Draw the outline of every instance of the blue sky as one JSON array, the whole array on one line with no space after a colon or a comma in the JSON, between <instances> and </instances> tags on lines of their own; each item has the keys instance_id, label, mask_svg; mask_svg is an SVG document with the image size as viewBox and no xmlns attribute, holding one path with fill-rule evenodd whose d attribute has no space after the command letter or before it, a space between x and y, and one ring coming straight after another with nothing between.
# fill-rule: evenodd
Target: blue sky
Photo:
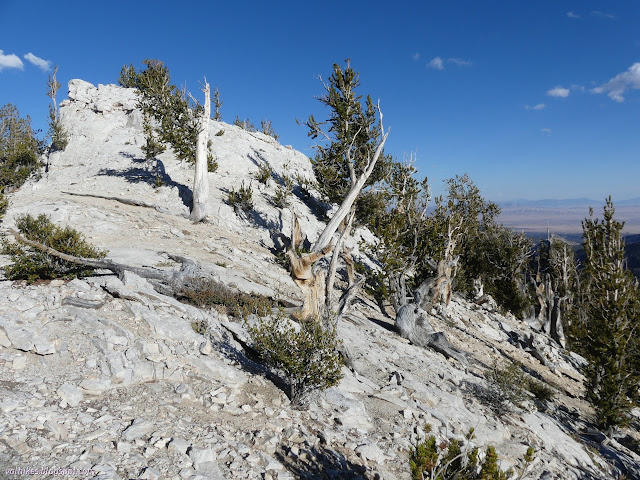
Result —
<instances>
[{"instance_id":1,"label":"blue sky","mask_svg":"<svg viewBox=\"0 0 640 480\"><path fill-rule=\"evenodd\" d=\"M599 200L612 193L614 200L640 196L640 1L487 0L403 2L355 1L292 2L138 1L82 2L74 0L59 2L0 0L0 105L13 102L23 115L30 114L36 127L46 129L47 101L45 94L48 65L60 65L61 99L66 98L66 82L77 77L95 84L115 83L122 65L153 57L165 61L175 82L196 91L203 76L221 89L223 120L231 123L237 115L259 125L261 117L270 119L283 144L289 144L311 156L311 141L295 120L314 113L319 120L326 113L315 97L323 93L317 76L329 77L332 64L349 57L361 76L361 92L380 99L386 125L391 127L387 151L401 158L415 152L420 173L429 177L437 194L444 179L467 172L491 200L589 197Z\"/></svg>"}]
</instances>

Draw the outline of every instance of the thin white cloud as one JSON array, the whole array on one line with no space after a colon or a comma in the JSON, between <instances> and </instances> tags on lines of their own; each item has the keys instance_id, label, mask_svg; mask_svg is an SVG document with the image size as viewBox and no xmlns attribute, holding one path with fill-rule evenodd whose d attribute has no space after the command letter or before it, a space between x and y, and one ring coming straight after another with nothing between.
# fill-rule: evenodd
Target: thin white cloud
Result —
<instances>
[{"instance_id":1,"label":"thin white cloud","mask_svg":"<svg viewBox=\"0 0 640 480\"><path fill-rule=\"evenodd\" d=\"M437 70L443 70L444 68L443 63L444 63L441 57L437 56L432 59L426 66Z\"/></svg>"},{"instance_id":2,"label":"thin white cloud","mask_svg":"<svg viewBox=\"0 0 640 480\"><path fill-rule=\"evenodd\" d=\"M590 12L592 16L597 16L602 18L615 19L617 18L616 15L600 11L596 10Z\"/></svg>"},{"instance_id":3,"label":"thin white cloud","mask_svg":"<svg viewBox=\"0 0 640 480\"><path fill-rule=\"evenodd\" d=\"M549 128L543 128L540 130L542 134L546 135L550 135L552 132L553 131Z\"/></svg>"},{"instance_id":4,"label":"thin white cloud","mask_svg":"<svg viewBox=\"0 0 640 480\"><path fill-rule=\"evenodd\" d=\"M615 101L620 103L624 102L624 95L627 89L640 89L640 62L635 62L627 71L617 75L606 83L598 87L591 89L591 92L600 94L606 92L609 97Z\"/></svg>"},{"instance_id":5,"label":"thin white cloud","mask_svg":"<svg viewBox=\"0 0 640 480\"><path fill-rule=\"evenodd\" d=\"M532 105L534 106L526 105L523 107L527 110L541 110L545 109L547 105L543 103L538 103L540 104Z\"/></svg>"},{"instance_id":6,"label":"thin white cloud","mask_svg":"<svg viewBox=\"0 0 640 480\"><path fill-rule=\"evenodd\" d=\"M23 69L23 63L17 55L13 54L5 55L3 51L4 50L0 50L0 71L6 68L17 68L21 70Z\"/></svg>"},{"instance_id":7,"label":"thin white cloud","mask_svg":"<svg viewBox=\"0 0 640 480\"><path fill-rule=\"evenodd\" d=\"M578 19L581 18L581 15L576 13L572 11L570 11L566 13L567 17L574 19Z\"/></svg>"},{"instance_id":8,"label":"thin white cloud","mask_svg":"<svg viewBox=\"0 0 640 480\"><path fill-rule=\"evenodd\" d=\"M471 66L473 62L458 58L448 58L447 61L448 63L452 63L458 66Z\"/></svg>"},{"instance_id":9,"label":"thin white cloud","mask_svg":"<svg viewBox=\"0 0 640 480\"><path fill-rule=\"evenodd\" d=\"M550 96L555 97L565 98L569 96L570 92L570 90L566 88L559 86L557 86L545 92Z\"/></svg>"},{"instance_id":10,"label":"thin white cloud","mask_svg":"<svg viewBox=\"0 0 640 480\"><path fill-rule=\"evenodd\" d=\"M422 55L418 52L416 52L412 54L412 59L415 61L419 60L421 56Z\"/></svg>"},{"instance_id":11,"label":"thin white cloud","mask_svg":"<svg viewBox=\"0 0 640 480\"><path fill-rule=\"evenodd\" d=\"M32 53L30 52L25 55L24 56L25 59L34 65L38 67L44 71L46 71L50 70L51 64L51 62L38 57Z\"/></svg>"}]
</instances>

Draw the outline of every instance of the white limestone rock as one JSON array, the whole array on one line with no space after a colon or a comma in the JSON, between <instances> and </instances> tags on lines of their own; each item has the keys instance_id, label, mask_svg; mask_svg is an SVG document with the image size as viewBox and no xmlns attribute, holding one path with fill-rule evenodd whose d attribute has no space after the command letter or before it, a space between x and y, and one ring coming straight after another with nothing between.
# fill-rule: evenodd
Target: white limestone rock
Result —
<instances>
[{"instance_id":1,"label":"white limestone rock","mask_svg":"<svg viewBox=\"0 0 640 480\"><path fill-rule=\"evenodd\" d=\"M62 400L66 402L69 406L75 407L79 405L83 398L83 394L81 390L77 387L71 384L65 383L56 390L56 392Z\"/></svg>"}]
</instances>

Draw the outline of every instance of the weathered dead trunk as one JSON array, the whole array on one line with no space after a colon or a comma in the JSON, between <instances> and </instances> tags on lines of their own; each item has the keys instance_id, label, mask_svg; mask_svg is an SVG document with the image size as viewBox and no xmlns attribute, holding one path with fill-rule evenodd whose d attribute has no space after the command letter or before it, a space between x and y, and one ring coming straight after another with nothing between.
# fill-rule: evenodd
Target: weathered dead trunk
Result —
<instances>
[{"instance_id":1,"label":"weathered dead trunk","mask_svg":"<svg viewBox=\"0 0 640 480\"><path fill-rule=\"evenodd\" d=\"M206 216L206 206L209 194L209 188L207 175L208 171L208 153L209 130L208 126L210 115L211 106L210 97L210 87L206 80L203 91L205 95L204 110L200 122L200 129L197 140L196 157L193 193L193 207L189 219L196 223L202 221Z\"/></svg>"},{"instance_id":2,"label":"weathered dead trunk","mask_svg":"<svg viewBox=\"0 0 640 480\"><path fill-rule=\"evenodd\" d=\"M454 226L449 221L448 226L448 231L444 251L441 258L436 262L432 259L428 262L435 271L435 276L426 279L416 290L414 295L416 304L420 305L422 309L428 312L436 305L440 306L442 315L446 317L446 309L450 302L452 294L452 280L455 274L460 256L454 254L459 237L462 221L460 223Z\"/></svg>"},{"instance_id":3,"label":"weathered dead trunk","mask_svg":"<svg viewBox=\"0 0 640 480\"><path fill-rule=\"evenodd\" d=\"M541 330L548 335L562 346L566 347L566 340L564 334L562 323L562 313L567 297L561 297L558 292L554 291L550 275L546 273L543 281L538 273L536 277L536 292L539 308L537 319Z\"/></svg>"},{"instance_id":4,"label":"weathered dead trunk","mask_svg":"<svg viewBox=\"0 0 640 480\"><path fill-rule=\"evenodd\" d=\"M401 336L409 340L413 344L434 349L449 358L453 358L466 365L467 361L465 353L451 345L444 332L436 332L429 321L429 314L421 308L418 304L411 302L402 307L399 311L396 317L396 326Z\"/></svg>"},{"instance_id":5,"label":"weathered dead trunk","mask_svg":"<svg viewBox=\"0 0 640 480\"><path fill-rule=\"evenodd\" d=\"M292 211L291 245L287 253L291 267L291 277L301 290L303 294L303 307L293 315L300 320L305 320L310 319L319 320L324 316L325 294L325 272L321 269L314 270L314 264L332 250L332 246L330 245L320 252L314 252L304 255L299 255L298 250L302 242L302 237L300 225L294 212Z\"/></svg>"}]
</instances>

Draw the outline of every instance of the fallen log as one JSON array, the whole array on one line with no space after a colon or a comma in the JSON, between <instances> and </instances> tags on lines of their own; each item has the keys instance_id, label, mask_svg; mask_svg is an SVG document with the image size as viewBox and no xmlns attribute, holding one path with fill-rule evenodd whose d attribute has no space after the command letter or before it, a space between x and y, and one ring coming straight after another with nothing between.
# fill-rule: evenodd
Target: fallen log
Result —
<instances>
[{"instance_id":1,"label":"fallen log","mask_svg":"<svg viewBox=\"0 0 640 480\"><path fill-rule=\"evenodd\" d=\"M165 271L134 266L123 264L106 259L101 259L78 257L63 253L41 243L26 238L13 229L9 228L4 230L12 235L16 241L68 262L93 268L109 270L116 274L121 278L126 270L149 280L158 281L166 284L173 290L178 286L183 284L185 279L197 275L200 269L197 263L185 257L174 255L164 252L159 252L165 254L171 259L181 263L180 270Z\"/></svg>"}]
</instances>

